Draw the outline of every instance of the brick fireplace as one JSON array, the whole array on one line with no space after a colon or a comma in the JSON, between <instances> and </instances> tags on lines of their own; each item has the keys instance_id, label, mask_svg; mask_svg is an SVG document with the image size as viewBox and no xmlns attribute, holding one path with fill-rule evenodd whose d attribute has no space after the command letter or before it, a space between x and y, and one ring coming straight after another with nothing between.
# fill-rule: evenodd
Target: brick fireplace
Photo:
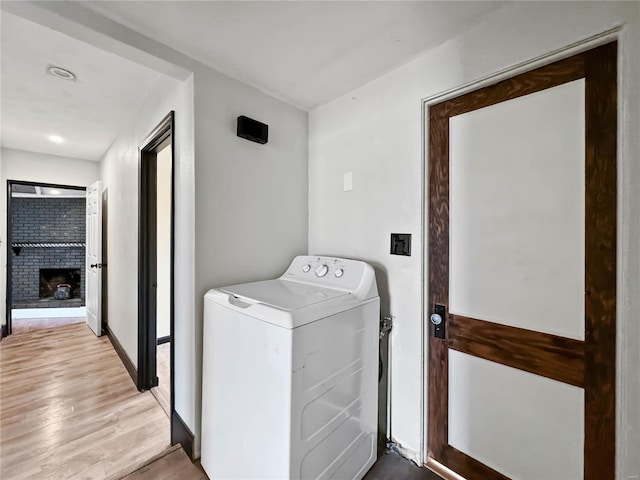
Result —
<instances>
[{"instance_id":1,"label":"brick fireplace","mask_svg":"<svg viewBox=\"0 0 640 480\"><path fill-rule=\"evenodd\" d=\"M84 197L74 198L58 198L54 197L36 198L13 197L12 202L12 308L48 308L81 306L85 304L85 201ZM72 289L71 299L60 300L55 299L55 289L57 284L70 284Z\"/></svg>"}]
</instances>

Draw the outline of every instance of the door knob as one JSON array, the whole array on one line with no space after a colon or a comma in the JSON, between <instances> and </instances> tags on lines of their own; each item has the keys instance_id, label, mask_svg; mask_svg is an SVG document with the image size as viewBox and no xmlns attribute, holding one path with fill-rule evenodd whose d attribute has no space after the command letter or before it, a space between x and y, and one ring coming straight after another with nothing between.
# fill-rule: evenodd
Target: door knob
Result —
<instances>
[{"instance_id":1,"label":"door knob","mask_svg":"<svg viewBox=\"0 0 640 480\"><path fill-rule=\"evenodd\" d=\"M445 321L446 317L446 306L437 304L433 306L432 313L429 318L431 323L433 324L432 333L435 338L446 339L446 331L445 333L446 323Z\"/></svg>"},{"instance_id":2,"label":"door knob","mask_svg":"<svg viewBox=\"0 0 640 480\"><path fill-rule=\"evenodd\" d=\"M90 268L102 268L102 264L101 263L97 263L96 264L92 264L91 263Z\"/></svg>"}]
</instances>

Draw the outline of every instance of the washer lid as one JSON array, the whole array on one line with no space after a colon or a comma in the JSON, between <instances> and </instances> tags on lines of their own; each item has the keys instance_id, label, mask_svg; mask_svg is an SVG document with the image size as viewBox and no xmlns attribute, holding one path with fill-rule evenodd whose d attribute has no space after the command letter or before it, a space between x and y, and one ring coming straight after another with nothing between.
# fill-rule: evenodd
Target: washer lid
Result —
<instances>
[{"instance_id":1,"label":"washer lid","mask_svg":"<svg viewBox=\"0 0 640 480\"><path fill-rule=\"evenodd\" d=\"M220 291L255 302L263 303L282 310L297 310L311 305L349 295L349 292L279 279L271 280L229 286L217 289Z\"/></svg>"}]
</instances>

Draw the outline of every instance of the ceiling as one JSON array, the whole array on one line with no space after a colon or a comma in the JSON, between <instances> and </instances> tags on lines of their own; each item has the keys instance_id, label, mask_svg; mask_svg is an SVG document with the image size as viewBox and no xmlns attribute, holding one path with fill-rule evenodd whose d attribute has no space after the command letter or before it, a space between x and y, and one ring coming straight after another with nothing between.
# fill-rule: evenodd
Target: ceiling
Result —
<instances>
[{"instance_id":1,"label":"ceiling","mask_svg":"<svg viewBox=\"0 0 640 480\"><path fill-rule=\"evenodd\" d=\"M220 71L295 105L308 110L350 91L403 64L422 53L466 30L506 2L490 1L103 1L84 1L69 4L78 9L85 8L166 45ZM2 129L0 141L3 147L99 161L115 138L120 127L130 121L153 84L162 76L152 69L3 10L1 21L1 100ZM74 81L61 80L45 73L50 64L71 70L78 78ZM63 143L51 143L50 135L62 137Z\"/></svg>"},{"instance_id":2,"label":"ceiling","mask_svg":"<svg viewBox=\"0 0 640 480\"><path fill-rule=\"evenodd\" d=\"M160 74L154 71L123 58L22 18L3 11L1 21L1 108L2 122L1 143L3 147L82 159L100 160L113 141L123 123L129 121ZM45 72L49 64L71 70L77 77L76 81L61 80ZM62 143L51 143L49 135L57 135L63 139Z\"/></svg>"},{"instance_id":3,"label":"ceiling","mask_svg":"<svg viewBox=\"0 0 640 480\"><path fill-rule=\"evenodd\" d=\"M226 74L305 109L311 109L368 82L462 32L505 3L492 1L140 1L82 1L85 7L187 55Z\"/></svg>"}]
</instances>

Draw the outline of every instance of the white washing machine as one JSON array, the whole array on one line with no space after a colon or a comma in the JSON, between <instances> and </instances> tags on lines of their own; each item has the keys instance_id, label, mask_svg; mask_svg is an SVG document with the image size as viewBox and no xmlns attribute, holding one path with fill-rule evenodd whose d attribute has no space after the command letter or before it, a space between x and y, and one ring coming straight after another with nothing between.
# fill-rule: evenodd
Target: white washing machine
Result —
<instances>
[{"instance_id":1,"label":"white washing machine","mask_svg":"<svg viewBox=\"0 0 640 480\"><path fill-rule=\"evenodd\" d=\"M204 321L201 464L211 479L217 480L236 479L248 480L265 479L361 479L376 461L378 392L379 300L373 268L364 262L344 259L313 256L297 256L281 278L210 290L205 296Z\"/></svg>"}]
</instances>

